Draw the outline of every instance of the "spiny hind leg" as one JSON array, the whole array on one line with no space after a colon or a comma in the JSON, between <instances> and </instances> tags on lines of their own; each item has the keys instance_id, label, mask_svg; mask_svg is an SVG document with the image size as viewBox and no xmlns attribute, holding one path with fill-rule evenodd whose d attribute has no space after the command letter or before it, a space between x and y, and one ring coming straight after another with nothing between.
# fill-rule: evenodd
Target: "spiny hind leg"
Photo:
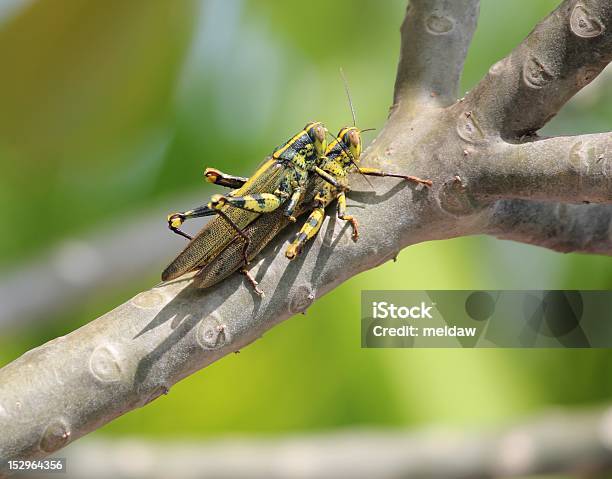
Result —
<instances>
[{"instance_id":1,"label":"spiny hind leg","mask_svg":"<svg viewBox=\"0 0 612 479\"><path fill-rule=\"evenodd\" d=\"M419 178L415 176L390 173L385 172L382 170L375 168L360 167L361 172L366 175L384 177L392 177L401 178L416 184L422 184L428 187L432 187L432 181Z\"/></svg>"},{"instance_id":2,"label":"spiny hind leg","mask_svg":"<svg viewBox=\"0 0 612 479\"><path fill-rule=\"evenodd\" d=\"M284 203L288 195L277 191L276 193L261 193L236 197L232 196L214 195L208 205L209 208L217 211L227 204L238 208L257 213L268 213L275 210Z\"/></svg>"},{"instance_id":3,"label":"spiny hind leg","mask_svg":"<svg viewBox=\"0 0 612 479\"><path fill-rule=\"evenodd\" d=\"M248 178L230 175L224 173L217 169L213 168L206 168L204 174L206 181L222 186L234 189L237 189L243 186L248 180Z\"/></svg>"},{"instance_id":4,"label":"spiny hind leg","mask_svg":"<svg viewBox=\"0 0 612 479\"><path fill-rule=\"evenodd\" d=\"M293 241L288 247L285 254L288 259L295 259L301 252L305 243L316 235L322 225L325 215L324 207L320 206L315 209L312 212Z\"/></svg>"},{"instance_id":5,"label":"spiny hind leg","mask_svg":"<svg viewBox=\"0 0 612 479\"><path fill-rule=\"evenodd\" d=\"M353 240L356 242L359 236L358 229L358 224L356 220L353 216L346 214L346 196L344 192L343 192L338 195L337 202L337 214L338 218L348 222L350 222L353 231L352 236Z\"/></svg>"},{"instance_id":6,"label":"spiny hind leg","mask_svg":"<svg viewBox=\"0 0 612 479\"><path fill-rule=\"evenodd\" d=\"M167 220L169 229L173 231L173 232L190 240L193 238L179 228L184 223L186 219L210 216L216 214L217 212L206 205L203 205L193 209L183 212L178 212L168 215Z\"/></svg>"},{"instance_id":7,"label":"spiny hind leg","mask_svg":"<svg viewBox=\"0 0 612 479\"><path fill-rule=\"evenodd\" d=\"M235 232L243 239L244 243L242 251L243 257L243 263L244 267L248 266L249 262L248 255L248 250L250 246L250 238L245 234L243 230L238 227L223 211L219 210L215 210L217 214L222 217Z\"/></svg>"}]
</instances>

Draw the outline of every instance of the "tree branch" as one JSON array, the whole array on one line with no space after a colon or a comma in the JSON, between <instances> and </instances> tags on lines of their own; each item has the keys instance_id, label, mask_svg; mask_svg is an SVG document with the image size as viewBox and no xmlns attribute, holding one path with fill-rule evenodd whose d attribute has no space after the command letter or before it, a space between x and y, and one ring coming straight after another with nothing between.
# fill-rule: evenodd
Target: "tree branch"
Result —
<instances>
[{"instance_id":1,"label":"tree branch","mask_svg":"<svg viewBox=\"0 0 612 479\"><path fill-rule=\"evenodd\" d=\"M479 10L479 0L412 0L409 5L406 16L401 28L401 48L395 87L394 104L402 108L412 109L420 104L444 106L452 104L456 99L456 93L467 51L475 29Z\"/></svg>"},{"instance_id":2,"label":"tree branch","mask_svg":"<svg viewBox=\"0 0 612 479\"><path fill-rule=\"evenodd\" d=\"M510 55L494 65L488 74L466 98L467 104L474 108L474 114L479 122L488 127L491 133L498 132L504 137L516 137L536 131L549 121L574 94L594 79L612 59L612 4L606 0L565 0L552 14L538 25L531 33Z\"/></svg>"},{"instance_id":3,"label":"tree branch","mask_svg":"<svg viewBox=\"0 0 612 479\"><path fill-rule=\"evenodd\" d=\"M476 196L490 199L517 198L575 203L590 202L607 203L612 202L612 134L605 133L570 137L558 137L518 144L498 144L496 155L485 157L479 162L476 177L471 184L471 189Z\"/></svg>"},{"instance_id":4,"label":"tree branch","mask_svg":"<svg viewBox=\"0 0 612 479\"><path fill-rule=\"evenodd\" d=\"M241 275L235 275L217 286L203 291L195 289L185 281L172 283L144 292L105 315L75 331L29 352L0 370L0 459L41 457L134 408L142 406L168 391L174 383L226 355L235 352L261 336L266 330L295 314L305 311L312 302L345 280L394 257L405 244L447 235L441 228L427 229L421 215L428 215L427 202L419 199L428 195L426 190L413 191L406 183L383 186L385 178L376 182L381 193L374 198L366 194L367 208L359 215L362 237L357 247L350 238L350 229L335 220L328 220L302 259L289 263L284 254L288 233L275 241L270 252L252 269L267 295L262 299L256 296ZM412 202L413 207L409 208L395 231L379 228L380 220L387 211L399 211Z\"/></svg>"},{"instance_id":5,"label":"tree branch","mask_svg":"<svg viewBox=\"0 0 612 479\"><path fill-rule=\"evenodd\" d=\"M394 431L345 431L340 433L271 439L240 439L200 442L136 442L132 440L85 441L67 449L68 478L96 478L119 477L126 468L136 472L132 479L140 477L149 479L173 477L256 478L290 478L315 479L349 477L353 479L419 478L424 479L524 477L542 474L575 474L579 471L594 473L610 472L612 464L612 428L610 410L602 412L558 411L534 418L523 424L498 430L468 432L438 429L406 432ZM142 458L136 465L135 458Z\"/></svg>"},{"instance_id":6,"label":"tree branch","mask_svg":"<svg viewBox=\"0 0 612 479\"><path fill-rule=\"evenodd\" d=\"M578 252L595 254L612 255L612 205L569 205L561 203L542 202L518 200L498 201L487 211L483 222L485 226L482 232L501 238L532 244L561 252Z\"/></svg>"}]
</instances>

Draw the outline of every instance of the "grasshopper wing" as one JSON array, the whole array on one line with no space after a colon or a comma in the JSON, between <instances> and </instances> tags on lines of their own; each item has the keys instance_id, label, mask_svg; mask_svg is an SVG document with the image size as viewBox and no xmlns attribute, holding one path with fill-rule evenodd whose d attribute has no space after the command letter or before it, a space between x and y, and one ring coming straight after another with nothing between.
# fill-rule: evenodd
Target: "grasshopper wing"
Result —
<instances>
[{"instance_id":1,"label":"grasshopper wing","mask_svg":"<svg viewBox=\"0 0 612 479\"><path fill-rule=\"evenodd\" d=\"M215 215L200 231L162 273L162 280L165 281L177 278L188 272L204 267L233 241L237 238L237 234L224 218ZM240 188L231 192L231 196L241 196L265 192L274 193L280 184L287 167L282 163L269 157L260 166L252 177ZM261 215L261 214L226 205L221 210L242 230Z\"/></svg>"},{"instance_id":2,"label":"grasshopper wing","mask_svg":"<svg viewBox=\"0 0 612 479\"><path fill-rule=\"evenodd\" d=\"M236 235L231 242L211 260L201 268L194 278L194 285L199 288L207 288L220 282L244 266L243 255L244 240ZM247 251L247 256L249 260L253 259L285 228L291 223L282 210L278 209L271 213L262 215L250 223L243 231L250 241ZM308 187L296 209L296 217L312 210L315 193L323 184L322 180L316 178L309 183Z\"/></svg>"}]
</instances>

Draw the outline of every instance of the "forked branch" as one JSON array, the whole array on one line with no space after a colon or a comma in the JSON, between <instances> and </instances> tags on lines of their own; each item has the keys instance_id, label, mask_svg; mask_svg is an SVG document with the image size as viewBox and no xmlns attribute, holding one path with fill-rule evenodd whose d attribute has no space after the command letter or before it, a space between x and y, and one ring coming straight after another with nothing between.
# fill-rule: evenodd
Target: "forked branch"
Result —
<instances>
[{"instance_id":1,"label":"forked branch","mask_svg":"<svg viewBox=\"0 0 612 479\"><path fill-rule=\"evenodd\" d=\"M401 30L401 49L395 87L394 105L410 110L418 105L430 105L447 106L455 102L457 90L467 51L476 27L479 9L479 0L413 0L409 5Z\"/></svg>"}]
</instances>

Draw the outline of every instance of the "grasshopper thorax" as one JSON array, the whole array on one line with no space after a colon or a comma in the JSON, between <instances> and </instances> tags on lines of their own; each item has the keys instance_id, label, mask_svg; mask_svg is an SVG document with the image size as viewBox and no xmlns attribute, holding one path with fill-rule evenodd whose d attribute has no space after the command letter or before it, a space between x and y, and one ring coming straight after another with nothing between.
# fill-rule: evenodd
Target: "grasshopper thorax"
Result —
<instances>
[{"instance_id":1,"label":"grasshopper thorax","mask_svg":"<svg viewBox=\"0 0 612 479\"><path fill-rule=\"evenodd\" d=\"M273 158L279 160L284 161L310 164L314 164L325 153L327 146L326 136L327 130L321 122L310 122L299 133L282 145L276 148L273 153Z\"/></svg>"}]
</instances>

